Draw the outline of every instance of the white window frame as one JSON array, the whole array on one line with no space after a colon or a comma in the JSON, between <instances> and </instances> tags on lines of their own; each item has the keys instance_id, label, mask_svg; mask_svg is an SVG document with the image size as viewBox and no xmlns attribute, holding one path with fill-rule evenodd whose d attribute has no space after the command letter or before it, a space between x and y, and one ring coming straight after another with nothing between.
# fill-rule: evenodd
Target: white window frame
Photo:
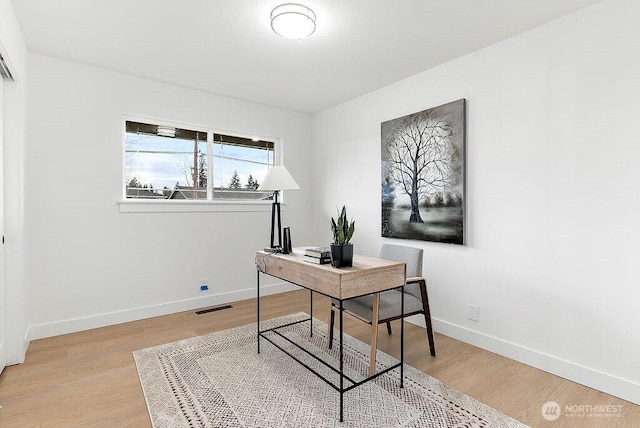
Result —
<instances>
[{"instance_id":1,"label":"white window frame","mask_svg":"<svg viewBox=\"0 0 640 428\"><path fill-rule=\"evenodd\" d=\"M207 184L207 200L156 200L126 199L126 170L125 160L126 146L126 122L130 121L184 129L196 130L207 134L207 164L213 167L212 135L217 134L230 135L242 138L257 138L274 143L274 165L282 165L282 139L258 134L249 134L241 132L216 129L200 125L170 121L162 119L129 115L124 115L122 119L121 177L119 185L121 198L117 201L120 213L151 213L194 212L271 212L272 200L254 200L250 201L240 200L227 200L211 199L213 189L211 185L213 177L208 177ZM283 210L287 209L281 192L280 200Z\"/></svg>"}]
</instances>

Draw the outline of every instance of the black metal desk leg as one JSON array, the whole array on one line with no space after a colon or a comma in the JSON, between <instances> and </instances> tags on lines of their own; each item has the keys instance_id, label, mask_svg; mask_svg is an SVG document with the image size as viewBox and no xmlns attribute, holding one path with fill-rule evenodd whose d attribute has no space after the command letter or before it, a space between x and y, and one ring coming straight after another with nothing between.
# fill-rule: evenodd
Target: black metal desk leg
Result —
<instances>
[{"instance_id":1,"label":"black metal desk leg","mask_svg":"<svg viewBox=\"0 0 640 428\"><path fill-rule=\"evenodd\" d=\"M256 270L257 274L257 349L258 355L260 352L260 272L257 268Z\"/></svg>"},{"instance_id":2,"label":"black metal desk leg","mask_svg":"<svg viewBox=\"0 0 640 428\"><path fill-rule=\"evenodd\" d=\"M400 373L400 387L403 388L403 383L404 375L403 377L404 359L404 310L405 302L404 304L405 296L405 288L406 282L401 289L401 297L402 295L401 304L401 319L400 317L401 325L401 331L400 354L401 358Z\"/></svg>"},{"instance_id":3,"label":"black metal desk leg","mask_svg":"<svg viewBox=\"0 0 640 428\"><path fill-rule=\"evenodd\" d=\"M341 299L340 302L340 354L339 358L340 362L340 422L343 422L344 392L344 371L343 348L343 302Z\"/></svg>"},{"instance_id":4,"label":"black metal desk leg","mask_svg":"<svg viewBox=\"0 0 640 428\"><path fill-rule=\"evenodd\" d=\"M310 290L310 332L310 336L313 337L313 292L314 291Z\"/></svg>"}]
</instances>

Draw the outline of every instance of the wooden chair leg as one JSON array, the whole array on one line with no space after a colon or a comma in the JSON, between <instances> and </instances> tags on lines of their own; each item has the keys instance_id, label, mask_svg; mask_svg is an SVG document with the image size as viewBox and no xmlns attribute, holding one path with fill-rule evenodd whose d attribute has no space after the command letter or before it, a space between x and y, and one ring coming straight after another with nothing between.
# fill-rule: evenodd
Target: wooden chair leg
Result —
<instances>
[{"instance_id":1,"label":"wooden chair leg","mask_svg":"<svg viewBox=\"0 0 640 428\"><path fill-rule=\"evenodd\" d=\"M430 315L425 315L426 322L427 328L427 332L430 350L430 355L434 357L436 356L435 345L434 341L432 325Z\"/></svg>"},{"instance_id":2,"label":"wooden chair leg","mask_svg":"<svg viewBox=\"0 0 640 428\"><path fill-rule=\"evenodd\" d=\"M330 350L332 348L333 336L334 331L335 315L335 309L332 304L331 308L330 317L330 321L328 326L327 339L327 346Z\"/></svg>"},{"instance_id":3,"label":"wooden chair leg","mask_svg":"<svg viewBox=\"0 0 640 428\"><path fill-rule=\"evenodd\" d=\"M386 323L388 335L391 335L392 334L392 330L390 321L387 321Z\"/></svg>"},{"instance_id":4,"label":"wooden chair leg","mask_svg":"<svg viewBox=\"0 0 640 428\"><path fill-rule=\"evenodd\" d=\"M431 356L436 356L435 345L429 304L428 296L426 288L426 281L421 281L419 282L421 290L423 305L423 311L425 319L426 328L427 336L429 344L430 352Z\"/></svg>"},{"instance_id":5,"label":"wooden chair leg","mask_svg":"<svg viewBox=\"0 0 640 428\"><path fill-rule=\"evenodd\" d=\"M372 376L375 372L376 362L377 346L378 330L379 308L379 293L375 293L373 296L373 303L371 325L372 330L371 335L371 351L370 362L369 375Z\"/></svg>"}]
</instances>

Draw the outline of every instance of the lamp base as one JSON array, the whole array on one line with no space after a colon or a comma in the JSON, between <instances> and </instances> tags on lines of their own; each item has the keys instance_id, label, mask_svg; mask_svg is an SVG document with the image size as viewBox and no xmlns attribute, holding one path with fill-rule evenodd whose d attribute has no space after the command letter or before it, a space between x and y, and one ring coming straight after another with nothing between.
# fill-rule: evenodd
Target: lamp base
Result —
<instances>
[{"instance_id":1,"label":"lamp base","mask_svg":"<svg viewBox=\"0 0 640 428\"><path fill-rule=\"evenodd\" d=\"M282 236L281 217L280 204L278 200L279 191L276 190L273 197L274 199L272 206L271 224L270 247L273 249L282 247ZM275 239L277 238L277 244Z\"/></svg>"}]
</instances>

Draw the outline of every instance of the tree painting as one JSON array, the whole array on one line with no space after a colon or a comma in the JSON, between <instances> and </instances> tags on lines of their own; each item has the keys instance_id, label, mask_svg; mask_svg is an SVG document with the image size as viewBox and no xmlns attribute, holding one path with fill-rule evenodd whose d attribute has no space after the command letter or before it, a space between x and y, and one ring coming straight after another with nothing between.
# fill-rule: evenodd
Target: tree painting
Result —
<instances>
[{"instance_id":1,"label":"tree painting","mask_svg":"<svg viewBox=\"0 0 640 428\"><path fill-rule=\"evenodd\" d=\"M406 239L415 239L460 244L464 243L464 145L465 129L465 100L461 99L444 105L385 122L381 126L382 148L382 236Z\"/></svg>"}]
</instances>

